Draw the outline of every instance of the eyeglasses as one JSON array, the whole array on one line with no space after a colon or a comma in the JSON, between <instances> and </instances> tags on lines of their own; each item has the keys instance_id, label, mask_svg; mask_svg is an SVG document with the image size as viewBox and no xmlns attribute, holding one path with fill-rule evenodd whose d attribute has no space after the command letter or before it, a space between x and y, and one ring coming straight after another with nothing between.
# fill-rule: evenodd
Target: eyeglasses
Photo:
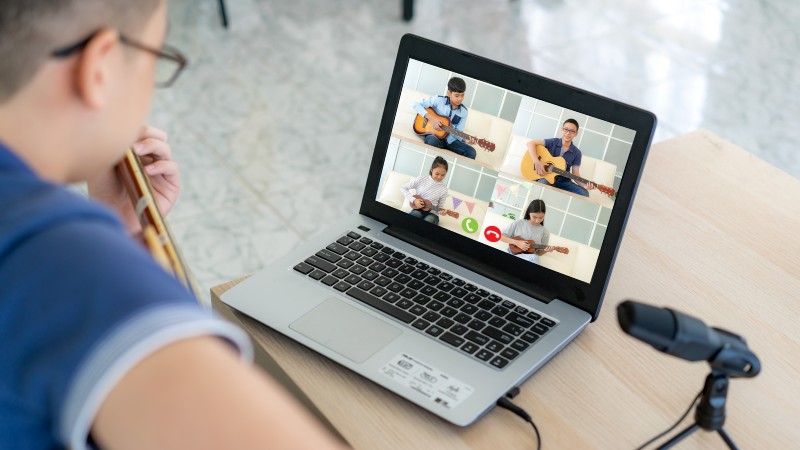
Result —
<instances>
[{"instance_id":1,"label":"eyeglasses","mask_svg":"<svg viewBox=\"0 0 800 450\"><path fill-rule=\"evenodd\" d=\"M577 134L578 130L574 130L564 127L563 126L562 131L565 133L570 134L572 135Z\"/></svg>"},{"instance_id":2,"label":"eyeglasses","mask_svg":"<svg viewBox=\"0 0 800 450\"><path fill-rule=\"evenodd\" d=\"M172 85L189 62L183 53L177 49L168 45L164 45L161 49L156 49L134 41L121 34L120 35L120 42L131 47L150 53L157 57L156 72L156 87L168 87ZM52 52L51 56L57 58L64 58L83 49L94 37L96 33L93 34L82 40L72 45L57 50Z\"/></svg>"}]
</instances>

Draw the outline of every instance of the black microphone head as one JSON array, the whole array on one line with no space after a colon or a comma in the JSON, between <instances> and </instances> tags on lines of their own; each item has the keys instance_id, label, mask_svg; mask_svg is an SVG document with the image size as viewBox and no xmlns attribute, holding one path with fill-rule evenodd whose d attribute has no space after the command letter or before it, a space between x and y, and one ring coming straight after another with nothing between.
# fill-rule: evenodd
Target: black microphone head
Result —
<instances>
[{"instance_id":1,"label":"black microphone head","mask_svg":"<svg viewBox=\"0 0 800 450\"><path fill-rule=\"evenodd\" d=\"M651 345L661 351L666 351L672 343L676 334L676 320L674 314L669 310L655 307L630 300L626 300L618 305L617 310L619 323L624 332Z\"/></svg>"}]
</instances>

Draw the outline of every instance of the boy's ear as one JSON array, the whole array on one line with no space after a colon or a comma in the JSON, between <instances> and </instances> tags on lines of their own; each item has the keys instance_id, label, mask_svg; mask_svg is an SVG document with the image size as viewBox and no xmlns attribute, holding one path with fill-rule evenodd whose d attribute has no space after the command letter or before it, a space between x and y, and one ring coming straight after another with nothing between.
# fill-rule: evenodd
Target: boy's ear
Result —
<instances>
[{"instance_id":1,"label":"boy's ear","mask_svg":"<svg viewBox=\"0 0 800 450\"><path fill-rule=\"evenodd\" d=\"M78 96L92 109L101 109L106 105L110 92L111 78L115 55L114 51L120 43L118 32L110 29L105 29L96 33L81 52L76 71L75 85Z\"/></svg>"}]
</instances>

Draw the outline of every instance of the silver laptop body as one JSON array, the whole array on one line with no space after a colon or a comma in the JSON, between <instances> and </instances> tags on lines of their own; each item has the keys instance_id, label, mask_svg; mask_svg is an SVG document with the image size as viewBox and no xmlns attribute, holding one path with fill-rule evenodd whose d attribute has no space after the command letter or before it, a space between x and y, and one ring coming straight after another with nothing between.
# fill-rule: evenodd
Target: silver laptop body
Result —
<instances>
[{"instance_id":1,"label":"silver laptop body","mask_svg":"<svg viewBox=\"0 0 800 450\"><path fill-rule=\"evenodd\" d=\"M499 398L531 376L597 318L613 261L655 126L655 117L650 113L408 34L401 44L360 212L338 223L223 294L222 302L456 425L467 426L489 411ZM454 190L450 208L463 212L458 221L477 216L481 230L469 235L467 222L461 222L465 232L454 233L456 226L433 225L412 217L399 204L388 204L381 192L390 184L389 176L415 176L403 172L401 152L423 155L420 174L426 173L431 157L438 153L396 127L401 115L401 97L418 90L420 77L437 69L469 79L478 92L485 85L504 90L506 98L516 95L523 99L514 117L518 121L530 99L582 116L587 127L600 123L608 133L606 147L628 148L623 157L609 156L617 162L618 188L612 202L600 203L536 186L510 174L506 179L500 163L475 166L488 176L497 176L497 184L519 181L527 194L549 199L554 206L564 197L568 201L558 230L569 235L572 201L578 210L596 210L592 237L602 228L604 237L573 244L576 259L594 254L589 274L580 278L522 260L486 242L486 226L490 218L503 221L496 198L463 196ZM453 170L472 163L451 156ZM583 153L591 153L586 140ZM514 157L507 151L504 162ZM560 242L574 242L562 236Z\"/></svg>"}]
</instances>

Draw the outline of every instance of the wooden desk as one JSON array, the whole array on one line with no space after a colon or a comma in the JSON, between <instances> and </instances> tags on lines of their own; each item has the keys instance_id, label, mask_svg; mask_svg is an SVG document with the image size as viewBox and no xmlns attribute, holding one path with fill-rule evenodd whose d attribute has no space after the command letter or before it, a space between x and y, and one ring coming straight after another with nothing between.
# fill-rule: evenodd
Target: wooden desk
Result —
<instances>
[{"instance_id":1,"label":"wooden desk","mask_svg":"<svg viewBox=\"0 0 800 450\"><path fill-rule=\"evenodd\" d=\"M743 335L762 362L762 373L754 379L733 379L730 384L725 429L742 449L796 448L800 443L800 194L799 181L707 131L699 131L655 145L651 151L599 319L524 385L515 402L532 414L542 434L544 449L634 448L674 423L701 389L710 367L704 362L691 363L656 351L622 332L617 323L615 307L625 297L686 312L710 324ZM505 410L496 409L466 430L451 425L246 318L242 324L265 346L278 364L355 449L435 448L518 449L535 448L531 427ZM719 435L699 430L679 444L676 449L726 448ZM211 289L214 307L226 309L217 299L231 283Z\"/></svg>"}]
</instances>

